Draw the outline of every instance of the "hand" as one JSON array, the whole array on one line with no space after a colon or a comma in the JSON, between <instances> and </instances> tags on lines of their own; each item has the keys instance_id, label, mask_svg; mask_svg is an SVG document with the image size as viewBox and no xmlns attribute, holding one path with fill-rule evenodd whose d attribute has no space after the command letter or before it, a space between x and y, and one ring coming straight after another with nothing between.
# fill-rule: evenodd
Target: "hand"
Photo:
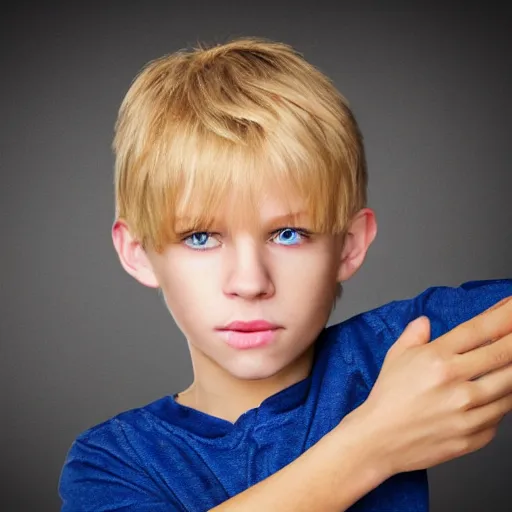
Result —
<instances>
[{"instance_id":1,"label":"hand","mask_svg":"<svg viewBox=\"0 0 512 512\"><path fill-rule=\"evenodd\" d=\"M401 472L428 468L482 448L495 437L498 424L512 408L512 297L508 297L487 310L430 343L430 324L427 317L421 317L410 324L387 353L380 374L367 400L353 412L362 420L358 423L372 439L372 444L382 456L382 461L389 476Z\"/></svg>"}]
</instances>

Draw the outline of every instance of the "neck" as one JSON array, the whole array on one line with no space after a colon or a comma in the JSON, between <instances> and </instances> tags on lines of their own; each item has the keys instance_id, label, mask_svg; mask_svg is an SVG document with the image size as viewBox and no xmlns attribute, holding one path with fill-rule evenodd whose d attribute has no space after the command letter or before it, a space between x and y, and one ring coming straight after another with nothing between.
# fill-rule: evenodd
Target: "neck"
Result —
<instances>
[{"instance_id":1,"label":"neck","mask_svg":"<svg viewBox=\"0 0 512 512\"><path fill-rule=\"evenodd\" d=\"M309 375L313 363L314 349L313 343L298 359L269 378L254 380L245 380L239 379L228 373L190 345L195 377L191 386L179 395L178 402L210 415L224 419L233 423L245 412L260 405L265 399L294 384L304 379Z\"/></svg>"}]
</instances>

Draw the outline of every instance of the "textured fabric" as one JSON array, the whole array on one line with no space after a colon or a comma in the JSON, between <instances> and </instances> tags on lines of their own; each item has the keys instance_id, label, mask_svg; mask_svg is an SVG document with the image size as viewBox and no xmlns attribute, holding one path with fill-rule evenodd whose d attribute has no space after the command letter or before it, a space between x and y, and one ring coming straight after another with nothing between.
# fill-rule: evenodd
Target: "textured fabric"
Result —
<instances>
[{"instance_id":1,"label":"textured fabric","mask_svg":"<svg viewBox=\"0 0 512 512\"><path fill-rule=\"evenodd\" d=\"M177 403L173 396L166 396L144 407L125 412L81 434L72 445L62 471L59 490L63 503L62 512L150 511L155 512L185 511L196 512L207 511L279 470L298 457L339 423L345 415L362 403L376 380L385 355L410 321L421 315L427 315L432 323L432 340L486 309L504 297L512 295L512 280L471 281L458 287L433 287L414 298L392 302L323 330L316 343L314 364L310 375L305 379L269 397L257 407L244 413L234 424ZM393 476L353 505L349 511L381 511L420 512L428 510L428 484L426 471L414 471Z\"/></svg>"}]
</instances>

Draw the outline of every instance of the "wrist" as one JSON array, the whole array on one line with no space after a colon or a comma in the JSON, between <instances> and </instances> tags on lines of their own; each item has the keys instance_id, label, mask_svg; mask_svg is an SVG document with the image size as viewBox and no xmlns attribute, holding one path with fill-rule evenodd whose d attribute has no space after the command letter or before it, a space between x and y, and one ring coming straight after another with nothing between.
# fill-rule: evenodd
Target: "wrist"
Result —
<instances>
[{"instance_id":1,"label":"wrist","mask_svg":"<svg viewBox=\"0 0 512 512\"><path fill-rule=\"evenodd\" d=\"M350 445L350 449L354 451L356 456L370 481L374 483L376 487L399 471L396 471L393 456L389 448L391 445L385 436L384 429L380 428L380 424L370 415L370 411L363 404L346 416L335 429L342 435Z\"/></svg>"}]
</instances>

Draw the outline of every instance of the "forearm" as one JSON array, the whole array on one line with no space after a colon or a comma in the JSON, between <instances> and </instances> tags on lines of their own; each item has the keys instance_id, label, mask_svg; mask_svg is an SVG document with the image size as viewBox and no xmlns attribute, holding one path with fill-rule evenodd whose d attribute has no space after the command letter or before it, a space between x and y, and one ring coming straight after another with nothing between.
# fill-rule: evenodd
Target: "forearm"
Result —
<instances>
[{"instance_id":1,"label":"forearm","mask_svg":"<svg viewBox=\"0 0 512 512\"><path fill-rule=\"evenodd\" d=\"M350 415L339 425L293 462L269 477L211 510L211 512L226 512L230 511L247 512L267 510L275 512L309 512L313 510L320 512L340 512L345 510L389 477L385 472L380 453L373 447L371 438L364 435L358 418Z\"/></svg>"}]
</instances>

